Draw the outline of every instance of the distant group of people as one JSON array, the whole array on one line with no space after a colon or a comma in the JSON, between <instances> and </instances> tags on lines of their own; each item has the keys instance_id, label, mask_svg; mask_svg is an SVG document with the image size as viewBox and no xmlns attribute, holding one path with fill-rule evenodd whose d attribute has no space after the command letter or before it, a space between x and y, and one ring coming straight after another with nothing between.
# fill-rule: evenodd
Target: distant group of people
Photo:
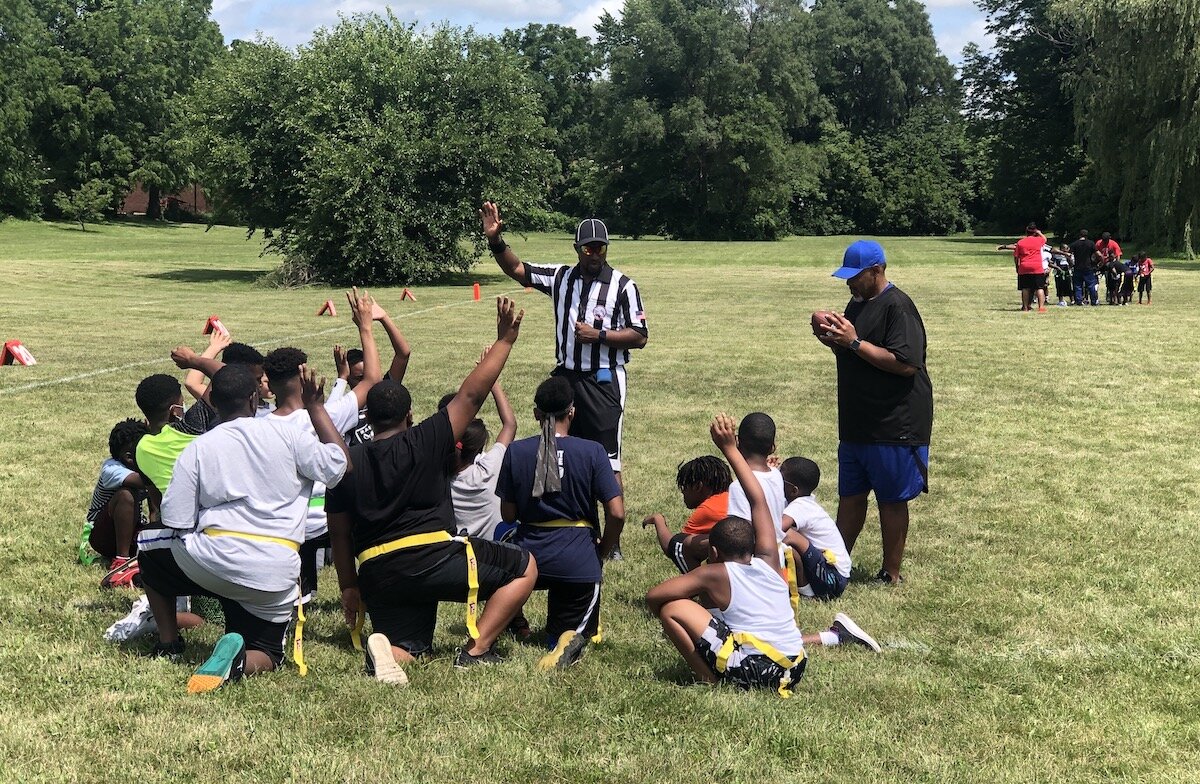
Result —
<instances>
[{"instance_id":1,"label":"distant group of people","mask_svg":"<svg viewBox=\"0 0 1200 784\"><path fill-rule=\"evenodd\" d=\"M1151 304L1155 262L1144 252L1127 259L1123 258L1121 247L1109 232L1104 232L1099 240L1091 241L1086 230L1081 230L1077 239L1071 243L1052 246L1035 223L1026 226L1026 235L1015 243L999 246L1000 250L1012 250L1017 276L1017 286L1021 294L1021 310L1046 312L1050 281L1052 276L1059 307L1099 304L1099 281L1104 280L1106 304L1119 306L1130 304L1136 288L1139 304Z\"/></svg>"},{"instance_id":2,"label":"distant group of people","mask_svg":"<svg viewBox=\"0 0 1200 784\"><path fill-rule=\"evenodd\" d=\"M518 419L498 381L519 334L523 313L507 297L497 300L496 337L458 388L418 423L405 385L411 347L384 309L365 293L347 293L362 349L333 349L339 376L327 393L302 350L283 346L266 354L216 333L202 354L180 346L171 356L188 377L153 374L139 383L134 396L144 418L117 423L88 510L84 541L107 561L102 588L140 585L147 594L106 636L119 641L157 630L153 655L176 658L185 650L180 630L203 624L188 598L208 597L219 602L227 632L188 682L189 691L202 692L282 665L291 626L295 664L305 673L302 639L305 609L316 595L318 572L329 555L337 572L344 618L376 681L406 684L405 664L432 652L439 602L465 604L467 638L453 658L457 668L502 662L495 643L506 630L520 641L533 637L523 609L533 590L548 592L539 669L563 668L579 661L587 644L600 641L603 564L618 552L626 513L620 467L626 360L647 338L645 315L636 285L607 264L608 232L602 221L585 219L576 232L577 265L525 265L502 239L499 210L489 202L481 211L484 234L501 270L553 298L559 364L531 396L538 433L517 441ZM806 667L805 646L853 643L878 652L881 646L843 612L823 631L802 635L795 615L802 598L835 600L848 588L852 549L865 521L869 493L876 494L885 553L878 582L898 585L911 501L926 490L932 406L923 324L911 300L887 280L883 248L864 240L850 246L835 276L846 281L852 297L844 315L823 311L813 316L814 334L837 358L840 432L837 522L815 500L821 469L806 457L775 458L775 421L763 412L713 418L709 434L723 458L704 455L681 464L675 481L692 516L677 535L658 514L644 520L681 574L649 590L646 604L699 680L773 689L788 697ZM395 357L384 374L372 327L378 322L387 332ZM478 411L491 396L502 424L493 444ZM367 617L373 633L360 638Z\"/></svg>"}]
</instances>

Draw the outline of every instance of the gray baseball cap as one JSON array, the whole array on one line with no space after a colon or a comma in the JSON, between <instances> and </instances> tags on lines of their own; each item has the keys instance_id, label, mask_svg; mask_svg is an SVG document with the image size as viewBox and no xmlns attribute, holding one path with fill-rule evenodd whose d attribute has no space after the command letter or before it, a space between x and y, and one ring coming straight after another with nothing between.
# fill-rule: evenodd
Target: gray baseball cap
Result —
<instances>
[{"instance_id":1,"label":"gray baseball cap","mask_svg":"<svg viewBox=\"0 0 1200 784\"><path fill-rule=\"evenodd\" d=\"M601 220L592 218L581 221L577 228L575 236L575 245L580 246L592 243L598 242L609 245L608 229Z\"/></svg>"}]
</instances>

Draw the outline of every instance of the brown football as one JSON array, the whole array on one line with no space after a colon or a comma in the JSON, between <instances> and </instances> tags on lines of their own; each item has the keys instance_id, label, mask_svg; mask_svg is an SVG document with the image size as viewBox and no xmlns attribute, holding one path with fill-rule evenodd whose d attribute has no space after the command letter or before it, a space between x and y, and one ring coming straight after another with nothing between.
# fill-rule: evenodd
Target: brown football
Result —
<instances>
[{"instance_id":1,"label":"brown football","mask_svg":"<svg viewBox=\"0 0 1200 784\"><path fill-rule=\"evenodd\" d=\"M828 327L833 321L832 317L834 314L830 311L817 311L812 314L811 324L814 335L824 335Z\"/></svg>"}]
</instances>

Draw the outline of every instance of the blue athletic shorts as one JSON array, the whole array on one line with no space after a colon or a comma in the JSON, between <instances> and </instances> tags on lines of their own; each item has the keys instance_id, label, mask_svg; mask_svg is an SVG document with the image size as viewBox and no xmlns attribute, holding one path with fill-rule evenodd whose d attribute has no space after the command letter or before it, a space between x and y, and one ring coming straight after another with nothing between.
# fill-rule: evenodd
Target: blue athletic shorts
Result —
<instances>
[{"instance_id":1,"label":"blue athletic shorts","mask_svg":"<svg viewBox=\"0 0 1200 784\"><path fill-rule=\"evenodd\" d=\"M840 442L838 451L839 479L839 495L845 497L863 494L873 490L878 503L895 503L909 501L928 490L927 474L929 455L929 446L917 446Z\"/></svg>"},{"instance_id":2,"label":"blue athletic shorts","mask_svg":"<svg viewBox=\"0 0 1200 784\"><path fill-rule=\"evenodd\" d=\"M838 571L836 567L829 559L833 557L831 552L828 559L823 551L818 549L810 543L807 549L800 557L802 568L807 582L817 599L830 600L840 597L846 587L848 580Z\"/></svg>"}]
</instances>

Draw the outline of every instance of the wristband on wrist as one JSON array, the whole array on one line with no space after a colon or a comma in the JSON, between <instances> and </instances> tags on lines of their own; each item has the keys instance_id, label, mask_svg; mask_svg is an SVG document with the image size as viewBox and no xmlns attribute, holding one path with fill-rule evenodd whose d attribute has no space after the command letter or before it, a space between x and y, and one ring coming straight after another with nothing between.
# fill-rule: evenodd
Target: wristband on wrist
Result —
<instances>
[{"instance_id":1,"label":"wristband on wrist","mask_svg":"<svg viewBox=\"0 0 1200 784\"><path fill-rule=\"evenodd\" d=\"M489 251L493 254L498 254L504 252L508 247L507 243L501 238L496 243L488 242Z\"/></svg>"}]
</instances>

